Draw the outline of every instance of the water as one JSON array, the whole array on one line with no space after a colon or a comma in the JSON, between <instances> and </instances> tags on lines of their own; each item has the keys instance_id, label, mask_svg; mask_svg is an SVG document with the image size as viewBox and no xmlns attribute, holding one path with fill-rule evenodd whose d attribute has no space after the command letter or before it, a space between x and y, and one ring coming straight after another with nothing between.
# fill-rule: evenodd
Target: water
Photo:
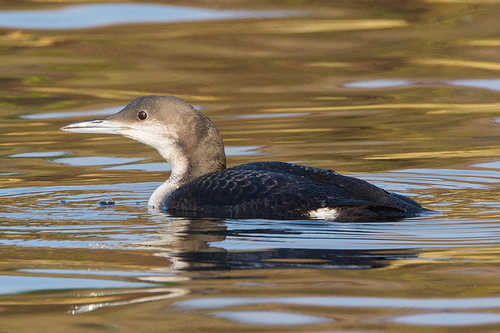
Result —
<instances>
[{"instance_id":1,"label":"water","mask_svg":"<svg viewBox=\"0 0 500 333\"><path fill-rule=\"evenodd\" d=\"M495 3L428 2L376 3L368 7L362 2L303 4L272 2L220 9L176 7L192 13L176 21L137 21L127 17L105 15L98 23L70 18L66 26L55 26L63 12L132 5L102 4L48 8L41 3L25 9L1 2L4 15L13 23L0 34L0 157L0 305L2 331L92 332L105 330L163 332L210 331L391 332L416 331L497 332L500 328L499 268L500 202L497 197L500 178L499 78L497 29L500 6ZM188 100L213 120L224 138L229 165L266 160L286 161L330 169L364 179L382 187L408 196L440 213L393 222L342 223L318 220L287 221L235 219L176 218L147 209L148 196L168 177L170 167L153 149L119 136L66 133L57 129L71 122L115 113L134 97L148 94L172 94ZM29 30L21 15L33 15L43 22ZM199 19L191 12L208 12L211 16ZM151 5L132 4L145 11ZM99 205L104 200L115 205Z\"/></svg>"},{"instance_id":2,"label":"water","mask_svg":"<svg viewBox=\"0 0 500 333\"><path fill-rule=\"evenodd\" d=\"M0 26L20 29L74 29L122 24L139 23L214 20L237 18L268 17L279 17L292 14L284 12L257 11L213 10L201 8L148 4L120 3L104 3L100 4L90 4L67 6L55 9L8 11L0 11Z\"/></svg>"}]
</instances>

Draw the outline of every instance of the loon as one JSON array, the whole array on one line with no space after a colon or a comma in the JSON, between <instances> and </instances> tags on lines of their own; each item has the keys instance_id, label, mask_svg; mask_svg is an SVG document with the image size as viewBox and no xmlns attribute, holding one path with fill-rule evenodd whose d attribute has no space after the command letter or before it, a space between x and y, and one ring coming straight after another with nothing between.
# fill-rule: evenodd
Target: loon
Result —
<instances>
[{"instance_id":1,"label":"loon","mask_svg":"<svg viewBox=\"0 0 500 333\"><path fill-rule=\"evenodd\" d=\"M417 216L430 211L411 199L399 194L388 192L363 180L341 175L333 171L281 162L255 162L227 168L223 141L219 132L211 120L182 99L170 96L153 95L135 98L120 112L100 118L65 125L61 130L80 133L119 134L155 148L171 166L172 170L169 178L153 192L148 203L152 208L166 212L174 216L236 218L292 219L315 218L344 221L398 219Z\"/></svg>"}]
</instances>

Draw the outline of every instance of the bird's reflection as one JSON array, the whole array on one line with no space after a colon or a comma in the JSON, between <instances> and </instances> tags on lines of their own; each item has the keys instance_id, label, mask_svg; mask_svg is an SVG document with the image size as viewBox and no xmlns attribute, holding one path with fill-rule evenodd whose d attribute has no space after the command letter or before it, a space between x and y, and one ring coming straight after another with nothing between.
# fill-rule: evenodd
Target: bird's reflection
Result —
<instances>
[{"instance_id":1,"label":"bird's reflection","mask_svg":"<svg viewBox=\"0 0 500 333\"><path fill-rule=\"evenodd\" d=\"M150 255L164 257L169 261L163 266L156 266L150 275L136 276L136 281L151 283L151 287L128 289L95 290L84 293L78 292L79 297L76 303L72 293L69 298L62 297L57 303L62 307L69 307L69 313L84 313L105 307L129 305L147 302L181 298L193 292L193 286L189 281L215 280L231 278L228 272L246 270L244 276L238 274L233 278L263 278L281 270L318 269L371 269L385 267L397 260L414 258L418 255L417 251L404 249L364 248L356 248L357 239L374 237L373 231L384 232L384 226L370 228L348 224L337 224L321 221L290 221L240 220L177 218L161 213L151 215L151 222L160 227L160 231L152 234L148 241L129 245L135 248L144 248L152 251ZM226 284L219 285L222 290ZM343 236L345 241L338 242Z\"/></svg>"},{"instance_id":2,"label":"bird's reflection","mask_svg":"<svg viewBox=\"0 0 500 333\"><path fill-rule=\"evenodd\" d=\"M172 261L171 269L179 271L215 271L227 271L249 269L368 269L385 267L393 260L416 258L418 254L414 250L400 249L383 250L379 248L373 249L335 248L334 237L344 230L335 230L335 226L324 223L317 224L296 222L292 224L288 221L268 221L268 229L265 221L259 220L258 225L249 227L249 220L239 220L209 219L201 218L197 219L189 218L180 219L164 215L162 218L164 231L157 235L157 239L148 242L149 247L153 246L162 251L156 255L164 255ZM322 230L315 230L318 225L323 230L328 229L328 233L322 235L321 243L311 237L311 229L315 235ZM240 248L238 243L242 238L245 245ZM328 243L328 237L332 237L332 242ZM261 246L263 240L267 246ZM274 242L274 246L268 247Z\"/></svg>"}]
</instances>

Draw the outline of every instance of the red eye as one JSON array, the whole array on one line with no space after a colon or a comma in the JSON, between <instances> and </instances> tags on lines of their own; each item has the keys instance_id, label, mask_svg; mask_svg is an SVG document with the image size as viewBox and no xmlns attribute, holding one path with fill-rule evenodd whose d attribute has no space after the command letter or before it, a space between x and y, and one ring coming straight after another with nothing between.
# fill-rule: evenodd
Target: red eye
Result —
<instances>
[{"instance_id":1,"label":"red eye","mask_svg":"<svg viewBox=\"0 0 500 333\"><path fill-rule=\"evenodd\" d=\"M146 111L142 110L138 112L137 117L140 120L144 120L148 118L148 115Z\"/></svg>"}]
</instances>

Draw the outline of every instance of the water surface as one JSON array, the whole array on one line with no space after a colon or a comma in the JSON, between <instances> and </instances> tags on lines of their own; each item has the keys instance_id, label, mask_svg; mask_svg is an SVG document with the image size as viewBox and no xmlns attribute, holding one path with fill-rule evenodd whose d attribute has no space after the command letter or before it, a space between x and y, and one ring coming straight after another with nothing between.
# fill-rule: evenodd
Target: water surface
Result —
<instances>
[{"instance_id":1,"label":"water surface","mask_svg":"<svg viewBox=\"0 0 500 333\"><path fill-rule=\"evenodd\" d=\"M214 10L201 8L150 4L126 3L100 3L94 4L73 5L55 9L8 11L0 11L0 26L9 28L34 29L77 29L122 24L190 21L213 20L260 17L279 17L292 14L287 12L228 10Z\"/></svg>"},{"instance_id":2,"label":"water surface","mask_svg":"<svg viewBox=\"0 0 500 333\"><path fill-rule=\"evenodd\" d=\"M498 39L496 35L500 6L493 2L479 2L472 6L459 2L383 2L370 5L357 0L332 4L267 2L243 5L227 1L227 8L201 10L205 16L196 18L199 9L182 7L136 4L88 4L51 8L38 2L28 9L2 1L3 15L20 15L0 32L0 132L0 297L3 332L61 331L70 332L116 331L136 332L139 327L150 332L187 331L405 332L410 331L496 332L500 329L499 272L500 199L500 155ZM177 218L147 209L148 196L169 176L170 166L151 148L117 135L88 135L58 131L68 123L114 113L136 96L168 93L188 100L214 121L224 139L229 166L264 160L284 161L337 170L407 196L440 213L398 221L347 223L319 220L280 221L260 219ZM166 9L188 10L186 16L162 15L161 22L136 24L134 16L95 16L96 21L76 20L70 11L119 7L126 6L138 14L141 8L152 8L155 15ZM291 12L309 13L305 15L284 16ZM100 205L103 200L115 205Z\"/></svg>"}]
</instances>

